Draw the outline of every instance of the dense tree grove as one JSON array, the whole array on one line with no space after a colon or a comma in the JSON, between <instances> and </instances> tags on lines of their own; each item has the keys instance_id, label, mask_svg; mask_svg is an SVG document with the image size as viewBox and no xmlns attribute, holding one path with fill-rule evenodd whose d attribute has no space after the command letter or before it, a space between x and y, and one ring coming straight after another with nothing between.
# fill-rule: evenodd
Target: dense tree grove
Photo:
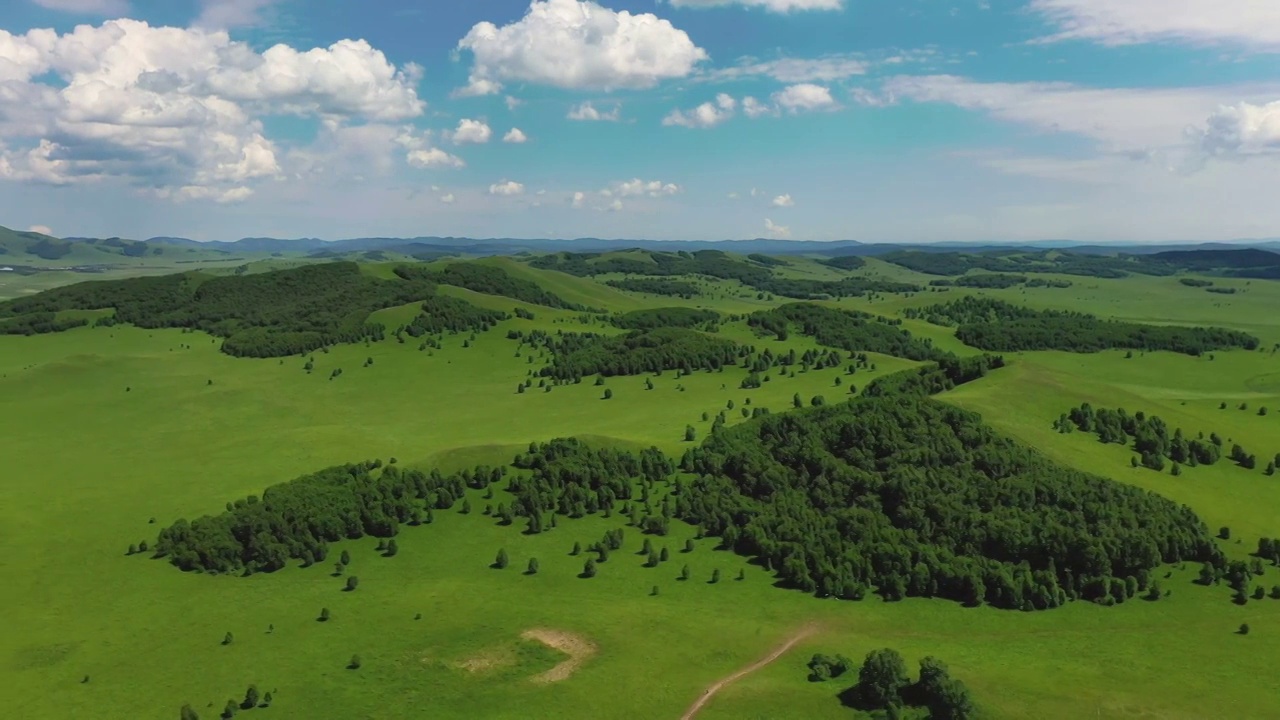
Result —
<instances>
[{"instance_id":1,"label":"dense tree grove","mask_svg":"<svg viewBox=\"0 0 1280 720\"><path fill-rule=\"evenodd\" d=\"M420 265L401 265L394 269L395 274L404 279L430 282L464 288L476 292L507 297L529 303L555 308L583 310L583 306L566 301L530 280L514 277L501 268L482 264L466 262L446 265L442 270L436 271Z\"/></svg>"},{"instance_id":2,"label":"dense tree grove","mask_svg":"<svg viewBox=\"0 0 1280 720\"><path fill-rule=\"evenodd\" d=\"M781 267L790 266L791 263L783 259L758 253L752 253L747 256L748 260L771 267Z\"/></svg>"},{"instance_id":3,"label":"dense tree grove","mask_svg":"<svg viewBox=\"0 0 1280 720\"><path fill-rule=\"evenodd\" d=\"M695 284L685 281L648 278L630 278L618 280L608 280L604 284L623 290L690 299L701 294L700 290Z\"/></svg>"},{"instance_id":4,"label":"dense tree grove","mask_svg":"<svg viewBox=\"0 0 1280 720\"><path fill-rule=\"evenodd\" d=\"M9 318L0 318L0 335L30 335L59 332L87 325L89 320L82 318L69 318L59 319L55 312L36 312Z\"/></svg>"},{"instance_id":5,"label":"dense tree grove","mask_svg":"<svg viewBox=\"0 0 1280 720\"><path fill-rule=\"evenodd\" d=\"M853 297L861 297L877 293L902 293L917 292L921 290L920 286L914 284L863 277L848 277L833 281L774 277L751 284L754 289L785 297L803 300L814 300Z\"/></svg>"},{"instance_id":6,"label":"dense tree grove","mask_svg":"<svg viewBox=\"0 0 1280 720\"><path fill-rule=\"evenodd\" d=\"M611 321L618 327L630 330L648 330L663 327L702 328L711 329L721 320L720 314L714 311L680 307L668 307L633 311L615 316Z\"/></svg>"},{"instance_id":7,"label":"dense tree grove","mask_svg":"<svg viewBox=\"0 0 1280 720\"><path fill-rule=\"evenodd\" d=\"M413 338L429 334L439 335L448 332L486 331L497 323L511 317L503 312L481 308L463 300L447 296L433 296L424 301L421 306L422 313L402 329Z\"/></svg>"},{"instance_id":8,"label":"dense tree grove","mask_svg":"<svg viewBox=\"0 0 1280 720\"><path fill-rule=\"evenodd\" d=\"M1217 463L1224 454L1222 438L1214 432L1206 439L1201 432L1198 437L1188 439L1181 428L1171 431L1163 419L1157 416L1149 416L1140 411L1130 416L1124 409L1093 408L1088 402L1063 414L1054 424L1061 433L1077 430L1096 434L1102 443L1114 443L1129 446L1140 456L1139 465L1162 472L1170 462L1178 475L1182 466L1211 465ZM1246 469L1255 469L1258 459L1237 444L1230 449L1229 458Z\"/></svg>"},{"instance_id":9,"label":"dense tree grove","mask_svg":"<svg viewBox=\"0 0 1280 720\"><path fill-rule=\"evenodd\" d=\"M1085 313L1051 310L1037 310L989 298L968 297L946 303L906 310L906 315L940 325L957 327L956 337L970 346L992 351L1059 350L1086 353L1109 349L1164 350L1198 356L1209 351L1232 348L1256 349L1260 341L1248 333L1220 328L1161 326L1104 320Z\"/></svg>"},{"instance_id":10,"label":"dense tree grove","mask_svg":"<svg viewBox=\"0 0 1280 720\"><path fill-rule=\"evenodd\" d=\"M977 709L965 684L950 675L947 665L936 658L929 656L922 659L917 681L911 682L905 661L896 650L886 648L872 651L867 655L858 671L858 682L851 693L854 706L865 711L888 710L891 717L898 717L903 707L927 708L930 720L971 720L977 717ZM822 681L844 675L852 669L852 661L839 654L833 658L818 654L809 663L811 681Z\"/></svg>"},{"instance_id":11,"label":"dense tree grove","mask_svg":"<svg viewBox=\"0 0 1280 720\"><path fill-rule=\"evenodd\" d=\"M781 340L787 339L789 330L794 326L802 334L813 338L823 345L850 351L874 352L914 360L928 360L940 358L944 354L934 348L930 341L917 339L900 327L900 322L861 312L835 309L811 303L793 303L770 310L757 312L748 317L748 324L763 331L771 333Z\"/></svg>"},{"instance_id":12,"label":"dense tree grove","mask_svg":"<svg viewBox=\"0 0 1280 720\"><path fill-rule=\"evenodd\" d=\"M80 283L0 304L0 317L76 309L115 309L116 320L146 328L191 328L225 338L222 350L233 356L276 357L309 352L330 344L382 338L383 326L366 322L372 311L430 297L436 285L428 281L383 280L366 276L355 263L335 262L257 274L212 277L195 273Z\"/></svg>"},{"instance_id":13,"label":"dense tree grove","mask_svg":"<svg viewBox=\"0 0 1280 720\"><path fill-rule=\"evenodd\" d=\"M530 452L516 457L513 464L517 469L528 470L529 474L512 474L506 487L515 497L510 509L511 514L530 519L529 531L540 532L544 527L544 517L554 514L575 518L597 513L614 511L618 502L631 500L637 482L655 483L665 479L675 471L675 464L655 448L648 448L636 454L613 449L592 447L576 439L568 438L530 446Z\"/></svg>"},{"instance_id":14,"label":"dense tree grove","mask_svg":"<svg viewBox=\"0 0 1280 720\"><path fill-rule=\"evenodd\" d=\"M1018 275L995 273L988 274L984 273L979 273L960 276L953 281L955 286L972 288L995 289L1005 289L1026 283L1028 279L1026 275Z\"/></svg>"},{"instance_id":15,"label":"dense tree grove","mask_svg":"<svg viewBox=\"0 0 1280 720\"><path fill-rule=\"evenodd\" d=\"M849 255L820 260L818 262L823 265L840 270L851 271L865 267L866 262L861 256Z\"/></svg>"},{"instance_id":16,"label":"dense tree grove","mask_svg":"<svg viewBox=\"0 0 1280 720\"><path fill-rule=\"evenodd\" d=\"M535 332L529 336L530 342L550 349L553 354L552 363L541 370L540 375L561 380L577 379L596 374L607 376L630 375L668 370L717 370L725 366L732 366L745 351L732 341L690 329L663 327L650 330L636 330L623 335L612 336L572 333L553 335Z\"/></svg>"},{"instance_id":17,"label":"dense tree grove","mask_svg":"<svg viewBox=\"0 0 1280 720\"><path fill-rule=\"evenodd\" d=\"M229 504L226 512L216 516L206 516L190 522L182 518L159 533L154 556L166 558L181 569L224 573L242 571L246 574L279 570L292 558L309 565L324 561L329 543L369 535L386 539L397 534L402 524L421 524L432 509L451 509L467 488L482 488L503 478L504 469L479 467L445 476L437 472L408 471L376 461L331 468L266 488L260 501L255 495Z\"/></svg>"},{"instance_id":18,"label":"dense tree grove","mask_svg":"<svg viewBox=\"0 0 1280 720\"><path fill-rule=\"evenodd\" d=\"M956 252L933 252L914 250L903 250L881 256L882 260L925 274L948 276L961 276L974 270L984 270L996 273L1054 273L1105 278L1121 278L1133 273L1152 275L1172 275L1178 270L1174 265L1158 262L1140 262L1138 258L1127 256L1113 257L1097 255L1087 255L1058 251L1009 252L1004 250L974 253Z\"/></svg>"},{"instance_id":19,"label":"dense tree grove","mask_svg":"<svg viewBox=\"0 0 1280 720\"><path fill-rule=\"evenodd\" d=\"M909 396L930 396L947 391L955 387L984 377L992 370L1004 367L1005 362L1002 356L985 355L960 358L952 355L944 356L936 362L919 368L904 370L875 379L863 389L864 397Z\"/></svg>"},{"instance_id":20,"label":"dense tree grove","mask_svg":"<svg viewBox=\"0 0 1280 720\"><path fill-rule=\"evenodd\" d=\"M1071 598L1121 603L1148 584L1150 571L1163 562L1221 560L1204 524L1194 513L1155 494L1055 465L1033 451L995 434L975 415L917 395L889 394L780 415L772 415L711 434L700 447L685 454L683 469L699 476L678 495L675 512L738 553L759 558L788 584L821 595L857 599L872 590L891 600L909 596L936 596L969 603L1030 610L1057 607Z\"/></svg>"}]
</instances>

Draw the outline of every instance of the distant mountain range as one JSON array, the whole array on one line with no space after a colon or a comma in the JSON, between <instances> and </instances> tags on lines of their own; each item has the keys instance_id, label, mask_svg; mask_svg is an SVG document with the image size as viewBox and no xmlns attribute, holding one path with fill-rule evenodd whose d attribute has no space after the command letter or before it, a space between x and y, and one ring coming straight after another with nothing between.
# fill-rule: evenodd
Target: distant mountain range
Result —
<instances>
[{"instance_id":1,"label":"distant mountain range","mask_svg":"<svg viewBox=\"0 0 1280 720\"><path fill-rule=\"evenodd\" d=\"M1280 251L1280 239L1267 239L1220 243L1111 244L1048 240L1014 243L987 242L867 243L856 241L815 241L764 239L709 241L660 241L640 239L577 238L573 239L472 238L431 236L408 238L367 237L328 241L314 238L281 239L255 236L234 241L201 242L179 237L155 237L140 241L118 238L71 237L59 239L31 232L19 232L0 227L0 262L19 262L26 256L69 264L94 262L107 263L114 259L174 255L191 257L194 253L223 255L298 254L317 256L338 256L350 253L387 252L426 259L448 255L515 255L523 253L571 252L604 252L635 248L670 251L721 250L738 253L789 254L814 254L832 257L852 255L875 256L906 249L930 252L969 252L1059 249L1079 254L1150 254L1168 251L1207 250L1252 248Z\"/></svg>"}]
</instances>

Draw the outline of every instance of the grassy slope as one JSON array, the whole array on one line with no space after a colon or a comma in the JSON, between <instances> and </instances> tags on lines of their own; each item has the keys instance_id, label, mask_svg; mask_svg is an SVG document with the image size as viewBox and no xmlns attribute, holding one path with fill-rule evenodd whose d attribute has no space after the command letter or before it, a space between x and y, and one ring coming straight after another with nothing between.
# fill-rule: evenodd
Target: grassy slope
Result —
<instances>
[{"instance_id":1,"label":"grassy slope","mask_svg":"<svg viewBox=\"0 0 1280 720\"><path fill-rule=\"evenodd\" d=\"M0 636L0 691L21 718L166 716L188 701L208 717L252 682L276 690L280 716L409 717L677 717L705 685L756 659L797 626L816 619L827 629L783 660L723 691L701 718L848 718L834 695L848 683L808 684L802 662L813 651L860 655L875 647L896 646L913 662L925 653L944 657L996 717L1203 717L1211 704L1230 717L1263 718L1280 714L1278 681L1262 669L1280 654L1280 601L1230 605L1226 589L1191 586L1194 566L1164 582L1175 594L1159 604L1135 602L1111 609L1080 605L1045 613L1011 613L928 601L835 603L776 589L757 567L743 583L731 580L745 564L705 543L656 570L642 569L635 532L592 580L578 580L581 559L566 556L574 540L588 544L622 519L565 521L553 532L533 538L490 524L476 495L471 517L441 512L434 526L404 529L397 558L377 559L370 540L350 544L361 589L346 595L325 566L245 579L185 575L162 563L123 556L123 549L177 517L216 512L227 501L327 464L394 455L404 464L503 462L531 440L583 433L680 452L682 429L733 400L785 410L793 393L839 398L834 369L775 380L756 391L737 390L741 371L683 377L683 393L670 373L645 392L642 378L612 378L610 402L590 383L515 395L528 366L503 336L508 328L576 329L576 314L533 308L537 321L510 320L463 350L458 336L432 355L393 341L318 354L315 374L302 373L303 360L238 360L220 354L207 336L117 327L32 338L0 338L0 455L7 459L0 522L1 601L10 630ZM1063 462L1159 490L1198 509L1211 524L1228 524L1248 547L1271 528L1280 480L1227 467L1189 469L1182 478L1130 470L1125 450L1049 429L1053 417L1083 400L1157 413L1189 430L1218 430L1263 456L1280 416L1216 410L1221 399L1280 406L1274 381L1280 361L1262 353L1223 353L1213 362L1177 357L1032 353L1004 372L947 396ZM526 681L557 659L517 640L523 628L556 627L590 636L601 652L570 680L549 688ZM1173 321L1205 312L1195 291L1179 286L1165 300L1124 310ZM1280 339L1266 312L1270 287L1256 283L1238 301L1236 321L1266 329L1267 344ZM555 276L547 287L579 302L615 304L614 292L577 278L528 270L529 277ZM1139 296L1125 281L1103 281L1092 301L1080 289L1036 291L1044 300L1104 304L1108 295ZM627 293L628 306L707 304L738 313L756 301L730 296L686 302ZM478 655L517 658L511 666L471 675L455 664ZM844 301L839 305L892 313L902 301ZM500 546L512 555L512 567L502 573L486 568ZM693 532L681 525L665 543L675 552ZM448 290L504 310L516 302ZM911 325L941 343L954 342L945 329ZM412 307L382 311L391 323L412 317ZM530 555L542 562L538 576L519 575ZM674 582L684 562L691 564L695 582ZM353 652L365 660L359 672L342 669ZM904 363L877 357L881 375ZM725 332L763 347L738 325ZM713 566L724 572L719 586L704 582ZM332 609L333 622L313 622L321 606ZM1255 629L1247 638L1231 634L1245 620ZM233 646L218 645L227 630L236 633ZM924 293L907 303L949 297Z\"/></svg>"}]
</instances>

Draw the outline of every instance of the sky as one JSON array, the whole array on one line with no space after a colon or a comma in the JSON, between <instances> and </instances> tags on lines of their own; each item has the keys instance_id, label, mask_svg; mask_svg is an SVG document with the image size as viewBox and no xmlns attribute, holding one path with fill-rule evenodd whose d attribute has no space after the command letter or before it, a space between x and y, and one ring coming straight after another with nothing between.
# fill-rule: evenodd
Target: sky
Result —
<instances>
[{"instance_id":1,"label":"sky","mask_svg":"<svg viewBox=\"0 0 1280 720\"><path fill-rule=\"evenodd\" d=\"M1070 240L1128 242L1231 240L1280 236L1280 1L1260 0L364 0L6 0L0 4L0 225L65 236L179 237L222 241L246 237L580 237L708 240L752 238L881 242Z\"/></svg>"}]
</instances>

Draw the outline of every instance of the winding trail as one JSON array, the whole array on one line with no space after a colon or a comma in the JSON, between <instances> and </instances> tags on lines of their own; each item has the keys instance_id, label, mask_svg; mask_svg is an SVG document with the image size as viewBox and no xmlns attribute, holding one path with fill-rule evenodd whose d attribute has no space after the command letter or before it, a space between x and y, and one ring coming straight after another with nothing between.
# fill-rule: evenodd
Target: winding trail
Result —
<instances>
[{"instance_id":1,"label":"winding trail","mask_svg":"<svg viewBox=\"0 0 1280 720\"><path fill-rule=\"evenodd\" d=\"M682 716L680 720L692 720L720 690L746 676L763 668L779 659L801 641L814 634L819 629L815 626L807 626L792 636L762 659L728 676L717 681L705 689L699 699L690 706Z\"/></svg>"}]
</instances>

